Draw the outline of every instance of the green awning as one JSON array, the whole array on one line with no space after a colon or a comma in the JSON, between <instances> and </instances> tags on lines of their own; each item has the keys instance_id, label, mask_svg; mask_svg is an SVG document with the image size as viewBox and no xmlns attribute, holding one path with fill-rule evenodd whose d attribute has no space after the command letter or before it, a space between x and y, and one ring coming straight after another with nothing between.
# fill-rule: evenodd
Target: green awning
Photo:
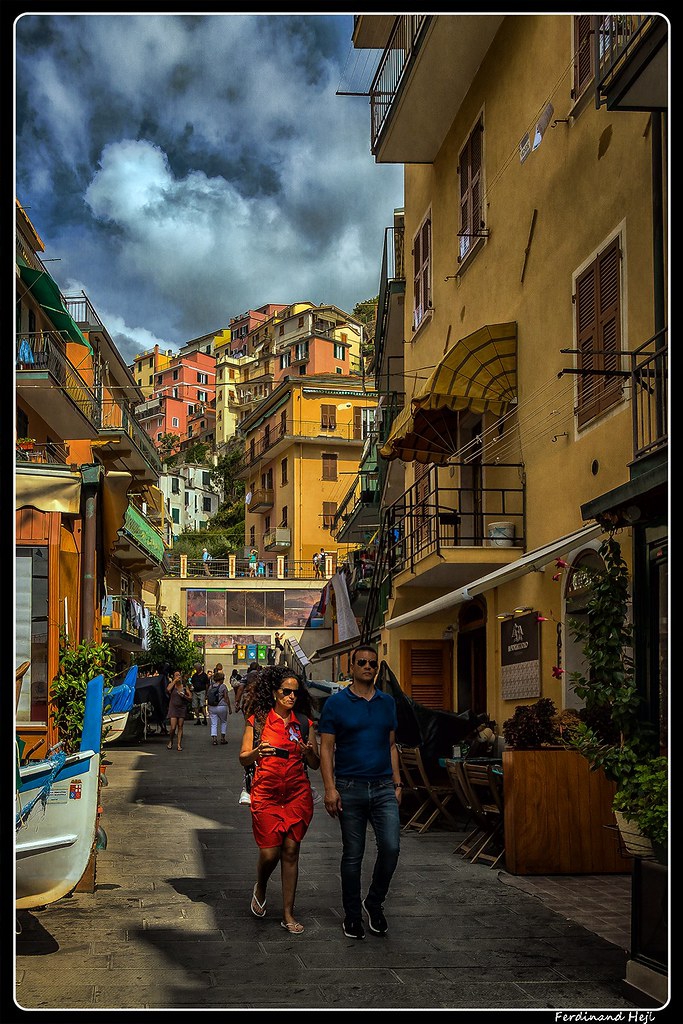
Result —
<instances>
[{"instance_id":1,"label":"green awning","mask_svg":"<svg viewBox=\"0 0 683 1024\"><path fill-rule=\"evenodd\" d=\"M141 547L159 562L163 559L165 549L163 539L159 533L149 524L133 505L128 504L125 516L123 531Z\"/></svg>"},{"instance_id":2,"label":"green awning","mask_svg":"<svg viewBox=\"0 0 683 1024\"><path fill-rule=\"evenodd\" d=\"M19 268L22 279L41 306L58 331L67 335L71 341L86 346L92 355L93 350L90 344L64 305L59 288L47 271L37 269L24 265L21 260Z\"/></svg>"}]
</instances>

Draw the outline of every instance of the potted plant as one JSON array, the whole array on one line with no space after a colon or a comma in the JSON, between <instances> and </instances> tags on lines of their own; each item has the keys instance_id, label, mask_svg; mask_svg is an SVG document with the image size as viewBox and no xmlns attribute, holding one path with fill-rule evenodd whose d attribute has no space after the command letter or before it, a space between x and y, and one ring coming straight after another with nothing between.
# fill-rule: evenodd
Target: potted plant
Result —
<instances>
[{"instance_id":1,"label":"potted plant","mask_svg":"<svg viewBox=\"0 0 683 1024\"><path fill-rule=\"evenodd\" d=\"M571 730L569 741L588 761L592 770L601 769L616 785L613 808L624 828L622 837L627 850L635 833L639 832L660 849L666 846L668 834L668 760L658 752L654 728L641 717L641 701L636 684L631 653L632 629L627 617L629 588L628 571L618 543L611 533L600 546L605 570L593 573L586 621L571 620L570 624L574 637L581 642L588 673L575 672L570 675L576 694L585 702L578 724ZM647 844L644 853L652 857L652 851Z\"/></svg>"},{"instance_id":2,"label":"potted plant","mask_svg":"<svg viewBox=\"0 0 683 1024\"><path fill-rule=\"evenodd\" d=\"M33 450L35 443L35 438L29 437L18 437L16 440L16 447L17 447L23 450Z\"/></svg>"},{"instance_id":3,"label":"potted plant","mask_svg":"<svg viewBox=\"0 0 683 1024\"><path fill-rule=\"evenodd\" d=\"M551 698L540 698L531 704L518 706L512 716L503 723L502 731L507 745L503 752L503 759L506 868L511 874L552 874L619 873L624 871L624 860L601 823L610 815L615 786L602 773L592 774L587 762L568 740L576 725L576 714L571 711L558 712Z\"/></svg>"}]
</instances>

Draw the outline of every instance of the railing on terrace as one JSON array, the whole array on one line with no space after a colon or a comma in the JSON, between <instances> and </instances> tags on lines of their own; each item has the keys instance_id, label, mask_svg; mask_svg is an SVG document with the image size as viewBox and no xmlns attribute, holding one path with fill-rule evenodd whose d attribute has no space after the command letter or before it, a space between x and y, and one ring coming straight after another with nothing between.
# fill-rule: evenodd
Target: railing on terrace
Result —
<instances>
[{"instance_id":1,"label":"railing on terrace","mask_svg":"<svg viewBox=\"0 0 683 1024\"><path fill-rule=\"evenodd\" d=\"M128 409L120 403L113 400L105 400L102 404L100 421L98 425L100 429L121 429L133 440L152 468L161 475L162 469L161 460L156 448L150 437L138 423Z\"/></svg>"},{"instance_id":2,"label":"railing on terrace","mask_svg":"<svg viewBox=\"0 0 683 1024\"><path fill-rule=\"evenodd\" d=\"M253 578L247 558L232 556L225 558L212 558L207 570L201 558L192 558L182 555L170 555L168 575L174 578L193 578L246 579ZM261 565L256 571L256 579L300 580L315 580L319 582L330 579L336 571L336 555L327 555L325 569L322 575L316 575L311 560L299 561L280 556L262 560Z\"/></svg>"},{"instance_id":3,"label":"railing on terrace","mask_svg":"<svg viewBox=\"0 0 683 1024\"><path fill-rule=\"evenodd\" d=\"M379 497L376 482L377 475L376 471L361 471L354 479L351 486L341 501L332 521L331 532L334 537L339 532L357 510L363 506L378 503Z\"/></svg>"},{"instance_id":4,"label":"railing on terrace","mask_svg":"<svg viewBox=\"0 0 683 1024\"><path fill-rule=\"evenodd\" d=\"M15 364L18 375L23 371L40 371L47 370L56 381L66 397L70 399L90 422L96 426L100 410L98 399L74 368L65 355L63 341L57 331L41 331L18 334L16 340Z\"/></svg>"},{"instance_id":5,"label":"railing on terrace","mask_svg":"<svg viewBox=\"0 0 683 1024\"><path fill-rule=\"evenodd\" d=\"M328 426L323 426L319 420L297 420L287 419L286 423L271 426L268 437L263 436L254 440L254 445L248 444L245 449L245 463L248 465L258 460L284 437L308 439L317 438L344 440L363 440L368 432L363 425L357 426L352 423L338 423ZM358 394L359 399L364 398L363 394Z\"/></svg>"},{"instance_id":6,"label":"railing on terrace","mask_svg":"<svg viewBox=\"0 0 683 1024\"><path fill-rule=\"evenodd\" d=\"M381 367L386 335L387 320L391 295L390 284L396 281L405 283L404 250L404 226L385 227L384 244L378 294L378 304L374 340L375 358L377 369ZM376 379L376 386L380 388L380 382Z\"/></svg>"},{"instance_id":7,"label":"railing on terrace","mask_svg":"<svg viewBox=\"0 0 683 1024\"><path fill-rule=\"evenodd\" d=\"M112 595L110 604L102 618L102 628L105 635L109 632L114 631L125 633L128 637L140 639L143 631L141 625L140 619L137 617L133 603L127 595Z\"/></svg>"},{"instance_id":8,"label":"railing on terrace","mask_svg":"<svg viewBox=\"0 0 683 1024\"><path fill-rule=\"evenodd\" d=\"M594 67L598 69L595 79L596 108L598 108L605 102L604 93L608 82L638 47L654 26L658 16L651 14L601 14L592 16L593 28Z\"/></svg>"},{"instance_id":9,"label":"railing on terrace","mask_svg":"<svg viewBox=\"0 0 683 1024\"><path fill-rule=\"evenodd\" d=\"M20 445L16 445L16 462L28 462L34 464L45 464L66 465L68 454L67 448L64 444L52 442L38 443L34 442L30 448Z\"/></svg>"},{"instance_id":10,"label":"railing on terrace","mask_svg":"<svg viewBox=\"0 0 683 1024\"><path fill-rule=\"evenodd\" d=\"M423 14L419 15L398 15L395 24L370 88L371 118L371 150L374 152L380 134L407 69L419 48L419 37L431 16Z\"/></svg>"},{"instance_id":11,"label":"railing on terrace","mask_svg":"<svg viewBox=\"0 0 683 1024\"><path fill-rule=\"evenodd\" d=\"M641 458L668 445L668 346L662 342L666 334L666 328L631 353L632 414L633 432L633 449L634 459Z\"/></svg>"},{"instance_id":12,"label":"railing on terrace","mask_svg":"<svg viewBox=\"0 0 683 1024\"><path fill-rule=\"evenodd\" d=\"M85 293L83 293L79 296L74 296L64 297L66 307L73 319L80 327L82 323L86 328L95 326L99 328L104 329L103 323Z\"/></svg>"},{"instance_id":13,"label":"railing on terrace","mask_svg":"<svg viewBox=\"0 0 683 1024\"><path fill-rule=\"evenodd\" d=\"M387 559L393 575L408 568L414 570L416 563L428 555L462 547L481 547L492 543L491 530L494 523L508 522L514 529L513 546L525 546L525 485L509 486L510 477L523 474L522 464L484 463L475 466L481 482L471 486L445 485L439 481L443 471L450 471L453 467L434 467L426 478L412 485L387 511L388 538L387 543ZM474 466L467 464L457 464L463 473L471 473ZM498 480L499 486L491 486Z\"/></svg>"}]
</instances>

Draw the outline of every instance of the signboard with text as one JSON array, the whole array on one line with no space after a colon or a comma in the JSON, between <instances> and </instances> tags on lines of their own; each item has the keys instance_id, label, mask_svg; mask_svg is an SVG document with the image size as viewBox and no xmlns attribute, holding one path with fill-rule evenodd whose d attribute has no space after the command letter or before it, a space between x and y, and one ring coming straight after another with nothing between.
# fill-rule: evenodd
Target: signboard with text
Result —
<instances>
[{"instance_id":1,"label":"signboard with text","mask_svg":"<svg viewBox=\"0 0 683 1024\"><path fill-rule=\"evenodd\" d=\"M501 676L502 682L501 695L503 699L512 700L525 698L540 697L541 693L540 638L540 628L537 611L501 621Z\"/></svg>"}]
</instances>

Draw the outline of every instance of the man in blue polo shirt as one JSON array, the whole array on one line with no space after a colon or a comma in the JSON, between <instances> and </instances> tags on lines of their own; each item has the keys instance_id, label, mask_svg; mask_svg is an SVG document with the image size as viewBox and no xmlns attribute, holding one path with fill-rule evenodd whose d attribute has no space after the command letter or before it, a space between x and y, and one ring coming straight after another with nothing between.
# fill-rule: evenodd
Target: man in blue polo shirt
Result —
<instances>
[{"instance_id":1,"label":"man in blue polo shirt","mask_svg":"<svg viewBox=\"0 0 683 1024\"><path fill-rule=\"evenodd\" d=\"M383 912L383 904L398 862L400 847L400 823L399 814L401 791L399 760L395 740L397 725L396 705L393 697L375 688L374 681L378 667L377 652L372 646L361 645L352 652L351 661L352 682L326 699L318 725L320 740L320 770L325 789L324 802L328 814L339 818L342 838L341 877L344 915L343 930L347 937L362 940L365 936L361 910L365 911L371 933L384 936L389 928ZM361 901L361 872L368 822L372 827L376 838L377 854L367 895Z\"/></svg>"}]
</instances>

